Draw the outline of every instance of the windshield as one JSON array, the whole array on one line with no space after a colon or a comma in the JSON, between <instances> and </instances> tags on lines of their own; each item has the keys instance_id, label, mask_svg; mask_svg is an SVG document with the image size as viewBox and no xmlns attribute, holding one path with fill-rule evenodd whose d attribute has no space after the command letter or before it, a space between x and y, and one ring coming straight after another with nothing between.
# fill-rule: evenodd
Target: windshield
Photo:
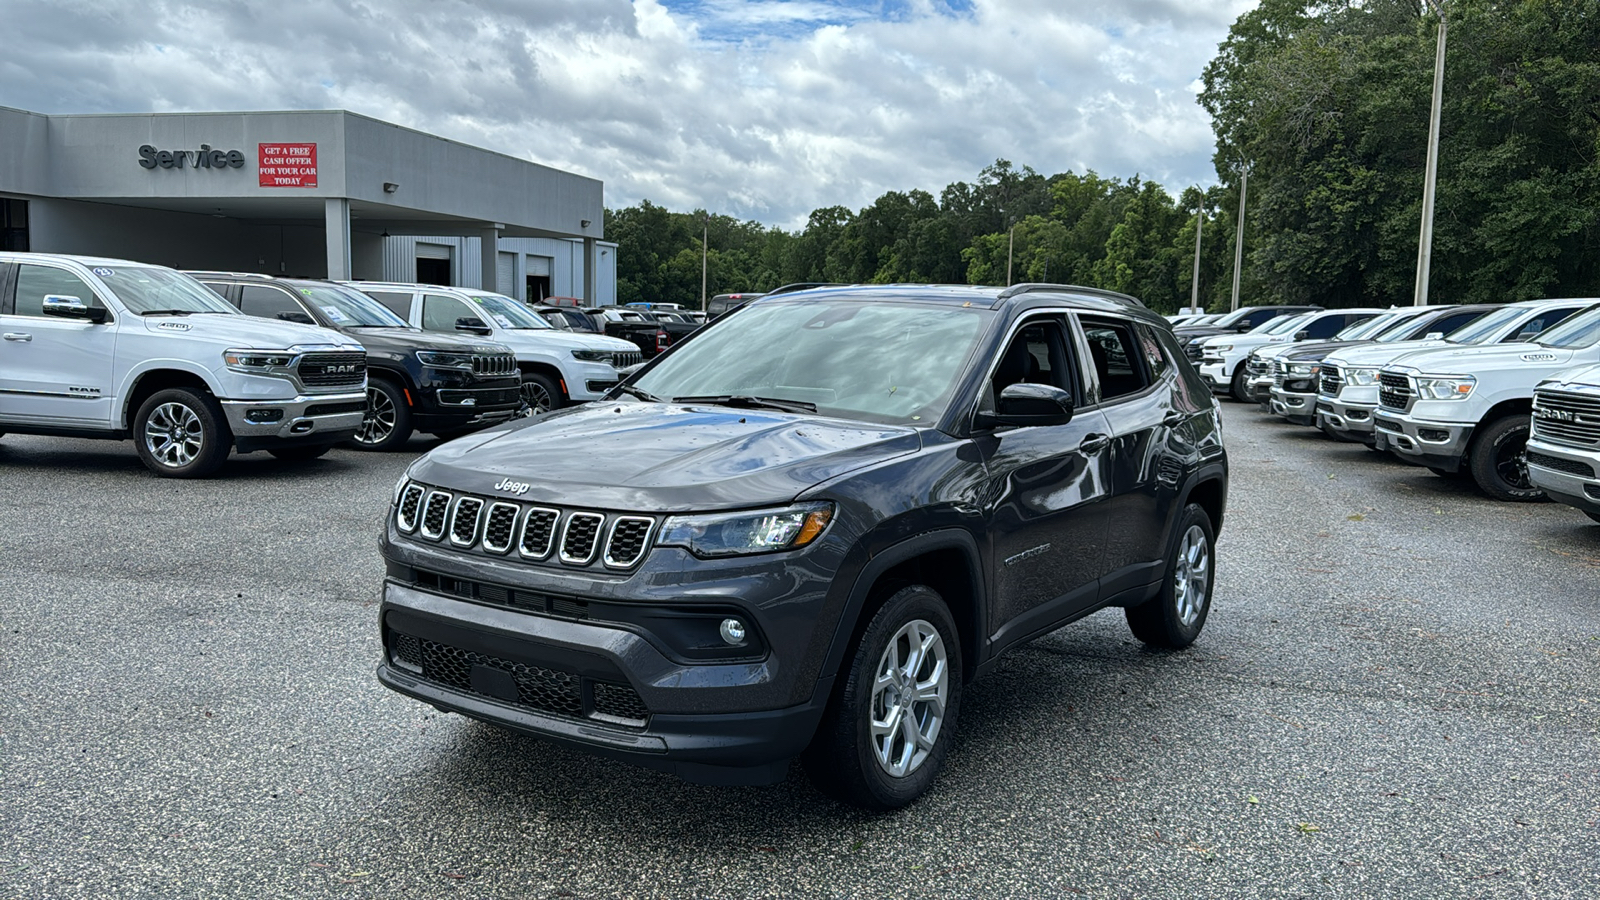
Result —
<instances>
[{"instance_id":1,"label":"windshield","mask_svg":"<svg viewBox=\"0 0 1600 900\"><path fill-rule=\"evenodd\" d=\"M1418 324L1421 320L1419 312L1411 314L1399 314L1396 321L1389 324L1387 328L1376 335L1373 340L1380 343L1385 343L1411 339Z\"/></svg>"},{"instance_id":2,"label":"windshield","mask_svg":"<svg viewBox=\"0 0 1600 900\"><path fill-rule=\"evenodd\" d=\"M1254 334L1273 335L1292 333L1312 317L1310 313L1293 314L1269 320L1248 333Z\"/></svg>"},{"instance_id":3,"label":"windshield","mask_svg":"<svg viewBox=\"0 0 1600 900\"><path fill-rule=\"evenodd\" d=\"M1459 344L1481 344L1517 320L1529 315L1535 311L1525 308L1505 307L1473 320L1449 333L1446 337L1447 342Z\"/></svg>"},{"instance_id":4,"label":"windshield","mask_svg":"<svg viewBox=\"0 0 1600 900\"><path fill-rule=\"evenodd\" d=\"M501 328L516 330L548 330L554 328L551 324L519 302L498 294L473 294L470 299L483 309L494 322Z\"/></svg>"},{"instance_id":5,"label":"windshield","mask_svg":"<svg viewBox=\"0 0 1600 900\"><path fill-rule=\"evenodd\" d=\"M320 284L310 286L296 285L296 289L315 310L335 327L392 327L409 328L408 324L392 312L367 296L352 289Z\"/></svg>"},{"instance_id":6,"label":"windshield","mask_svg":"<svg viewBox=\"0 0 1600 900\"><path fill-rule=\"evenodd\" d=\"M239 314L238 310L216 293L185 274L169 269L147 266L119 266L115 267L96 267L91 270L112 289L118 299L131 311L138 314L161 312Z\"/></svg>"},{"instance_id":7,"label":"windshield","mask_svg":"<svg viewBox=\"0 0 1600 900\"><path fill-rule=\"evenodd\" d=\"M1553 327L1541 335L1534 343L1547 347L1568 349L1585 348L1600 342L1600 307L1592 307Z\"/></svg>"},{"instance_id":8,"label":"windshield","mask_svg":"<svg viewBox=\"0 0 1600 900\"><path fill-rule=\"evenodd\" d=\"M865 303L842 300L813 300L804 302L756 304L704 331L632 382L638 389L664 399L695 396L749 396L812 403L822 415L895 424L932 424L942 415L956 388L959 375L992 314L982 309L894 303Z\"/></svg>"},{"instance_id":9,"label":"windshield","mask_svg":"<svg viewBox=\"0 0 1600 900\"><path fill-rule=\"evenodd\" d=\"M1366 340L1379 333L1390 326L1399 315L1395 313L1385 313L1355 323L1348 326L1334 336L1334 340L1344 341L1359 340Z\"/></svg>"}]
</instances>

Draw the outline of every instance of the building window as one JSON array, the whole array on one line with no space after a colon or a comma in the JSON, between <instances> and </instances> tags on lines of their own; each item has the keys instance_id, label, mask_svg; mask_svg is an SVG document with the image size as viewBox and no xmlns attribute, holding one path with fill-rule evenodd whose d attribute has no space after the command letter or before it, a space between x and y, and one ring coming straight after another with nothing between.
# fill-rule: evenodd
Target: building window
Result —
<instances>
[{"instance_id":1,"label":"building window","mask_svg":"<svg viewBox=\"0 0 1600 900\"><path fill-rule=\"evenodd\" d=\"M11 199L0 199L0 250L13 251L29 251L28 214L27 200Z\"/></svg>"}]
</instances>

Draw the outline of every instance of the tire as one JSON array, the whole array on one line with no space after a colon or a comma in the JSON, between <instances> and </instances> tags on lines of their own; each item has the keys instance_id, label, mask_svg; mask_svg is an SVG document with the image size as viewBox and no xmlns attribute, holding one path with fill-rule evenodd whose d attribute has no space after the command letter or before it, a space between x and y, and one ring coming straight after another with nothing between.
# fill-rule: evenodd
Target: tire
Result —
<instances>
[{"instance_id":1,"label":"tire","mask_svg":"<svg viewBox=\"0 0 1600 900\"><path fill-rule=\"evenodd\" d=\"M182 478L200 478L212 473L225 461L232 447L232 435L215 400L204 391L192 388L171 388L155 392L141 404L134 418L132 434L139 457L151 471L163 477Z\"/></svg>"},{"instance_id":2,"label":"tire","mask_svg":"<svg viewBox=\"0 0 1600 900\"><path fill-rule=\"evenodd\" d=\"M847 663L844 683L836 692L803 759L808 775L822 792L844 803L876 812L904 807L928 790L939 773L953 739L959 711L963 672L958 633L948 609L938 593L922 584L899 588L872 617ZM913 684L923 689L908 707L902 707L897 699ZM912 648L920 645L924 653L909 674L905 671ZM874 723L885 723L875 735Z\"/></svg>"},{"instance_id":3,"label":"tire","mask_svg":"<svg viewBox=\"0 0 1600 900\"><path fill-rule=\"evenodd\" d=\"M367 390L368 409L359 430L349 441L354 448L376 451L387 451L402 448L413 434L412 415L403 387L386 378L369 378Z\"/></svg>"},{"instance_id":4,"label":"tire","mask_svg":"<svg viewBox=\"0 0 1600 900\"><path fill-rule=\"evenodd\" d=\"M1231 379L1230 388L1230 394L1237 402L1248 403L1252 400L1248 392L1247 375L1245 364L1241 362L1236 369Z\"/></svg>"},{"instance_id":5,"label":"tire","mask_svg":"<svg viewBox=\"0 0 1600 900\"><path fill-rule=\"evenodd\" d=\"M1480 428L1472 442L1469 461L1470 474L1481 490L1494 499L1518 502L1533 502L1545 499L1544 493L1529 481L1526 462L1526 444L1532 421L1529 416L1507 416Z\"/></svg>"},{"instance_id":6,"label":"tire","mask_svg":"<svg viewBox=\"0 0 1600 900\"><path fill-rule=\"evenodd\" d=\"M331 443L311 446L296 446L273 449L269 449L269 453L276 458L287 461L310 461L321 457L332 449Z\"/></svg>"},{"instance_id":7,"label":"tire","mask_svg":"<svg viewBox=\"0 0 1600 900\"><path fill-rule=\"evenodd\" d=\"M1209 614L1214 577L1214 530L1208 515L1198 504L1188 504L1179 518L1160 591L1154 599L1125 610L1125 617L1135 637L1153 648L1173 650L1187 647L1200 635Z\"/></svg>"},{"instance_id":8,"label":"tire","mask_svg":"<svg viewBox=\"0 0 1600 900\"><path fill-rule=\"evenodd\" d=\"M566 405L566 399L558 384L548 376L538 373L524 373L521 391L524 400L532 409L534 415L559 409Z\"/></svg>"}]
</instances>

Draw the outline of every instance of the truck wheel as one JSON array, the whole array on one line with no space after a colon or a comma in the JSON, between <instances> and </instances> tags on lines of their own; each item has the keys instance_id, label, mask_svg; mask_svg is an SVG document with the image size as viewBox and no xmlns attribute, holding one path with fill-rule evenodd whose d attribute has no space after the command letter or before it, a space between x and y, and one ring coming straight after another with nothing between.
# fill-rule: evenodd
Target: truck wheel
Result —
<instances>
[{"instance_id":1,"label":"truck wheel","mask_svg":"<svg viewBox=\"0 0 1600 900\"><path fill-rule=\"evenodd\" d=\"M298 446L269 449L269 453L276 458L287 461L307 461L320 458L332 449L331 443L311 446Z\"/></svg>"},{"instance_id":2,"label":"truck wheel","mask_svg":"<svg viewBox=\"0 0 1600 900\"><path fill-rule=\"evenodd\" d=\"M540 414L558 409L565 405L565 399L559 386L547 376L539 373L524 373L521 389L522 398L531 408L534 415Z\"/></svg>"},{"instance_id":3,"label":"truck wheel","mask_svg":"<svg viewBox=\"0 0 1600 900\"><path fill-rule=\"evenodd\" d=\"M871 619L848 664L846 681L835 695L803 759L809 776L821 791L842 802L869 810L882 811L903 807L928 790L938 773L953 741L963 682L958 634L945 603L937 592L923 585L911 585L896 591Z\"/></svg>"},{"instance_id":4,"label":"truck wheel","mask_svg":"<svg viewBox=\"0 0 1600 900\"><path fill-rule=\"evenodd\" d=\"M1530 502L1545 499L1543 491L1533 485L1529 477L1526 462L1526 444L1531 425L1530 416L1508 416L1497 420L1480 429L1471 446L1469 464L1472 478L1485 493L1498 500Z\"/></svg>"},{"instance_id":5,"label":"truck wheel","mask_svg":"<svg viewBox=\"0 0 1600 900\"><path fill-rule=\"evenodd\" d=\"M1231 396L1237 401L1243 403L1252 402L1248 390L1248 375L1244 363L1240 363L1232 377L1230 387Z\"/></svg>"},{"instance_id":6,"label":"truck wheel","mask_svg":"<svg viewBox=\"0 0 1600 900\"><path fill-rule=\"evenodd\" d=\"M1125 617L1134 636L1149 646L1164 649L1180 649L1189 645L1198 637L1209 614L1214 568L1214 531L1208 515L1198 504L1188 504L1179 519L1166 573L1157 596L1153 599L1125 610Z\"/></svg>"},{"instance_id":7,"label":"truck wheel","mask_svg":"<svg viewBox=\"0 0 1600 900\"><path fill-rule=\"evenodd\" d=\"M187 478L202 477L216 470L226 459L231 449L232 437L216 401L208 394L192 388L172 388L155 392L145 400L136 413L132 431L139 457L150 470L163 477Z\"/></svg>"},{"instance_id":8,"label":"truck wheel","mask_svg":"<svg viewBox=\"0 0 1600 900\"><path fill-rule=\"evenodd\" d=\"M361 427L351 439L352 445L360 449L385 451L403 447L413 432L411 412L403 388L386 378L369 378L366 394L368 405Z\"/></svg>"}]
</instances>

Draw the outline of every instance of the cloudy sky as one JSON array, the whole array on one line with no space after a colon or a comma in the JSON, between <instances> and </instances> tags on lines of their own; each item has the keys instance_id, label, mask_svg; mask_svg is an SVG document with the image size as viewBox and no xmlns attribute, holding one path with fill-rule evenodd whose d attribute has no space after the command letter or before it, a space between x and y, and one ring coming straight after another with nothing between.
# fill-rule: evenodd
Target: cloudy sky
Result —
<instances>
[{"instance_id":1,"label":"cloudy sky","mask_svg":"<svg viewBox=\"0 0 1600 900\"><path fill-rule=\"evenodd\" d=\"M1070 170L1153 179L1172 189L1215 181L1209 120L1195 102L1199 74L1232 23L1255 0L275 0L158 1L0 0L8 40L0 62L0 104L49 113L343 108L602 179L610 207L648 200L678 211L700 208L793 228L814 208L838 204L857 209L887 190L938 189L955 180L969 181L998 157L1048 173Z\"/></svg>"}]
</instances>

